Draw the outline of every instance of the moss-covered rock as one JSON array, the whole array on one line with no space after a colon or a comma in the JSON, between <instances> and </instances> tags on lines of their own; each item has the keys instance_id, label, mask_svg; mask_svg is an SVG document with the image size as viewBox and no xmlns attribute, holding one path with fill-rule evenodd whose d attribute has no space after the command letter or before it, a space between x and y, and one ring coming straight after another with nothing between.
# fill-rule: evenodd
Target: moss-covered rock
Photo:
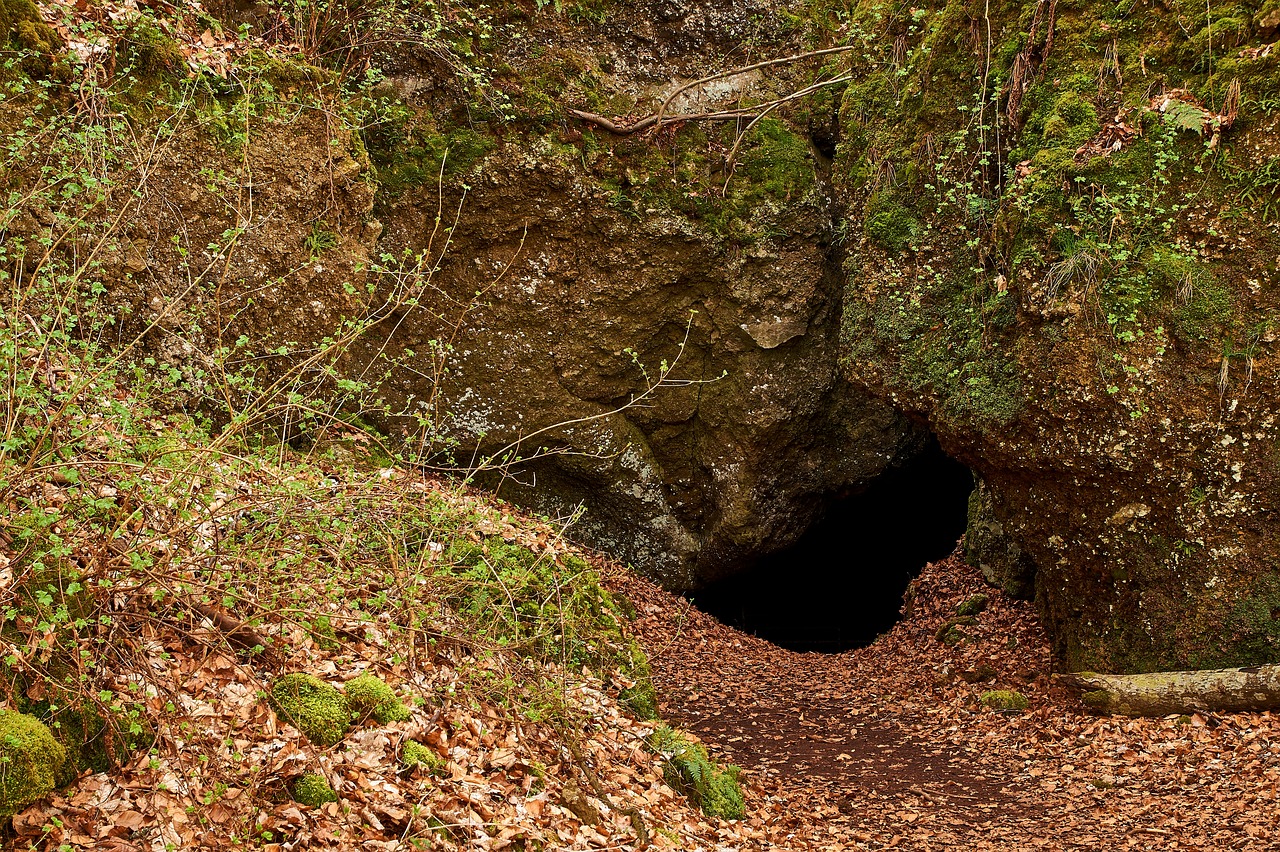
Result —
<instances>
[{"instance_id":1,"label":"moss-covered rock","mask_svg":"<svg viewBox=\"0 0 1280 852\"><path fill-rule=\"evenodd\" d=\"M312 807L319 807L327 803L339 801L339 797L327 780L324 776L316 773L309 773L300 777L293 785L293 797L298 803Z\"/></svg>"},{"instance_id":2,"label":"moss-covered rock","mask_svg":"<svg viewBox=\"0 0 1280 852\"><path fill-rule=\"evenodd\" d=\"M0 820L5 820L27 804L40 798L54 789L57 776L66 759L66 749L55 740L49 729L35 717L12 711L0 711Z\"/></svg>"},{"instance_id":3,"label":"moss-covered rock","mask_svg":"<svg viewBox=\"0 0 1280 852\"><path fill-rule=\"evenodd\" d=\"M964 551L966 562L980 569L986 581L1013 597L1030 598L1033 590L1035 566L1016 541L1008 535L1003 524L997 516L991 491L980 478L969 496L967 525L964 540Z\"/></svg>"},{"instance_id":4,"label":"moss-covered rock","mask_svg":"<svg viewBox=\"0 0 1280 852\"><path fill-rule=\"evenodd\" d=\"M446 760L429 747L412 740L408 740L403 743L401 754L401 763L405 766L411 768L421 768L432 774L442 772L447 764Z\"/></svg>"},{"instance_id":5,"label":"moss-covered rock","mask_svg":"<svg viewBox=\"0 0 1280 852\"><path fill-rule=\"evenodd\" d=\"M28 53L21 59L21 67L27 74L38 75L46 74L51 70L53 57L64 47L64 42L60 35L43 21L35 4L30 0L0 0L0 47L11 45Z\"/></svg>"},{"instance_id":6,"label":"moss-covered rock","mask_svg":"<svg viewBox=\"0 0 1280 852\"><path fill-rule=\"evenodd\" d=\"M186 69L186 60L178 43L166 34L156 23L145 17L140 17L131 24L116 46L117 62L142 77L152 79Z\"/></svg>"},{"instance_id":7,"label":"moss-covered rock","mask_svg":"<svg viewBox=\"0 0 1280 852\"><path fill-rule=\"evenodd\" d=\"M343 687L352 713L359 719L372 717L380 724L409 720L411 713L410 709L399 701L390 686L376 676L366 673L347 682Z\"/></svg>"},{"instance_id":8,"label":"moss-covered rock","mask_svg":"<svg viewBox=\"0 0 1280 852\"><path fill-rule=\"evenodd\" d=\"M275 711L317 745L327 747L339 742L346 735L351 723L351 709L347 697L338 689L311 675L303 673L290 673L276 680L269 694L269 702Z\"/></svg>"},{"instance_id":9,"label":"moss-covered rock","mask_svg":"<svg viewBox=\"0 0 1280 852\"><path fill-rule=\"evenodd\" d=\"M1019 712L1028 708L1029 702L1026 696L1016 691L1008 690L993 690L982 693L979 699L980 703L995 710L1015 712Z\"/></svg>"}]
</instances>

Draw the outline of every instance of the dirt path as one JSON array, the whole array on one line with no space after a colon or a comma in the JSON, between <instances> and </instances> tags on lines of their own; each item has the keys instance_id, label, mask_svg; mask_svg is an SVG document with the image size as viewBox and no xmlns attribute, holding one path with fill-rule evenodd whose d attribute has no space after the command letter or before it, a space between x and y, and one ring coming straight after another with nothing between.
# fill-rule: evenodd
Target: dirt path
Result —
<instances>
[{"instance_id":1,"label":"dirt path","mask_svg":"<svg viewBox=\"0 0 1280 852\"><path fill-rule=\"evenodd\" d=\"M664 718L698 734L720 758L743 766L751 777L752 819L760 848L829 849L1235 849L1280 850L1280 719L1266 713L1211 719L1130 720L1092 717L1050 678L1048 647L1030 604L1005 598L984 585L977 573L955 557L928 567L913 586L908 617L869 648L838 655L792 653L724 626L681 599L624 576L615 581L638 608L641 638L652 658ZM982 593L990 602L950 645L937 637L961 604ZM979 704L982 692L1014 689L1030 698L1031 707L1023 713L998 713Z\"/></svg>"}]
</instances>

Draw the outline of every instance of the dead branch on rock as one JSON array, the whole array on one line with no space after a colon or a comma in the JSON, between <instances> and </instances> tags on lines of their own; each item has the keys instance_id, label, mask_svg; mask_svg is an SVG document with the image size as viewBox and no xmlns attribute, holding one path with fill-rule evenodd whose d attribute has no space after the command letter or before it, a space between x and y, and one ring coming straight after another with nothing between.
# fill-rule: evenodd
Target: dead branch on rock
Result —
<instances>
[{"instance_id":1,"label":"dead branch on rock","mask_svg":"<svg viewBox=\"0 0 1280 852\"><path fill-rule=\"evenodd\" d=\"M1062 681L1081 690L1086 704L1100 712L1131 716L1161 716L1199 712L1219 713L1280 710L1280 664L1253 667L1197 671L1176 671L1129 675L1110 675L1087 672L1059 675Z\"/></svg>"},{"instance_id":2,"label":"dead branch on rock","mask_svg":"<svg viewBox=\"0 0 1280 852\"><path fill-rule=\"evenodd\" d=\"M820 56L843 53L852 50L851 45L792 55L725 70L681 85L668 95L655 112L629 124L620 124L602 115L575 109L568 110L571 115L617 135L631 135L651 128L660 129L674 123L704 120L720 121L737 119L749 116L759 118L762 111L771 111L781 105L825 87L847 82L853 75L844 75L814 84L801 90L756 106L692 114L668 115L668 111L674 101L683 93L710 82L764 68Z\"/></svg>"}]
</instances>

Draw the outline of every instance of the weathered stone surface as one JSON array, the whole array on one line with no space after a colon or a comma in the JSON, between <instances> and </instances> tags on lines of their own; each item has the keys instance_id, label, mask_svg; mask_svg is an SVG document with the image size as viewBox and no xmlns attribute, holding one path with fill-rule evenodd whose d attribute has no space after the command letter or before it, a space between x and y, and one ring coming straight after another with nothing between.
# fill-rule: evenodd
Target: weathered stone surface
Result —
<instances>
[{"instance_id":1,"label":"weathered stone surface","mask_svg":"<svg viewBox=\"0 0 1280 852\"><path fill-rule=\"evenodd\" d=\"M432 377L401 370L389 379L397 400L439 393L447 431L459 441L458 460L487 455L530 436L519 451L543 457L482 478L506 497L561 515L580 502L587 509L573 531L678 589L696 587L798 537L826 496L865 483L918 443L917 432L886 403L875 400L840 376L836 364L840 281L833 271L827 202L820 195L777 216L776 228L786 234L740 251L677 216L652 212L635 221L610 209L602 192L572 164L525 150L496 155L473 182L460 228L435 284L464 303L479 291L462 323L418 311L398 319L383 352L426 351L431 339L453 338L448 374L437 388ZM402 203L388 219L388 239L409 241L434 210L434 199ZM659 380L663 361L671 365L665 386L645 391Z\"/></svg>"},{"instance_id":2,"label":"weathered stone surface","mask_svg":"<svg viewBox=\"0 0 1280 852\"><path fill-rule=\"evenodd\" d=\"M128 308L126 332L150 322L149 350L197 386L210 351L249 336L265 372L275 368L271 346L314 339L377 305L366 289L370 259L423 245L434 229L438 251L465 184L467 194L438 270L427 264L421 304L395 312L344 363L355 374L413 350L390 374L385 390L455 440L459 464L509 448L527 459L487 480L503 494L559 513L586 506L576 532L679 589L698 585L796 537L828 495L862 484L916 445L920 423L983 478L968 546L996 583L1023 594L1031 583L1060 666L1119 671L1262 664L1280 659L1280 310L1277 196L1280 120L1263 95L1277 88L1270 5L1246 1L1232 18L1234 45L1205 63L1218 38L1165 16L1111 18L1111 8L1008 0L976 17L960 5L913 7L908 20L868 4L853 6L848 30L815 25L813 44L856 37L860 48L826 70L854 72L848 87L793 104L753 130L735 163L725 162L733 134L692 124L620 142L565 118L565 106L640 115L681 83L741 61L740 40L751 33L753 57L799 51L795 21L771 3L681 2L610 8L606 22L581 26L560 15L519 16L522 37L504 41L479 95L431 58L406 54L388 64L393 95L420 123L379 142L302 110L294 124L273 126L234 157L200 133L166 137L152 191L130 209L120 244L99 257L109 296ZM763 100L807 84L819 69L805 65L716 82L725 98ZM10 224L36 245L50 215L30 204ZM667 361L677 382L640 398ZM514 120L492 108L496 90L509 95ZM711 90L682 101L692 109L714 100ZM234 257L217 244L239 228ZM1114 56L1099 83L1099 49ZM180 324L204 307L209 322ZM978 51L966 33L991 34Z\"/></svg>"},{"instance_id":3,"label":"weathered stone surface","mask_svg":"<svg viewBox=\"0 0 1280 852\"><path fill-rule=\"evenodd\" d=\"M991 489L979 479L970 497L968 509L968 523L964 541L966 561L981 570L987 581L1013 597L1032 597L1035 572L1035 565L1027 555L1023 553L1017 541L1005 532L1004 524L1000 520L995 508Z\"/></svg>"},{"instance_id":4,"label":"weathered stone surface","mask_svg":"<svg viewBox=\"0 0 1280 852\"><path fill-rule=\"evenodd\" d=\"M1207 33L1184 32L1161 17L1130 18L1110 43L1117 59L1105 87L1074 85L1086 68L1098 69L1089 36L1108 13L1096 7L1014 2L991 6L992 44L1021 44L996 112L1008 158L1003 168L967 173L994 145L955 104L977 103L982 58L951 37L965 26L954 7L923 13L933 22L903 38L926 61L901 67L884 46L845 97L846 162L833 169L852 208L844 341L846 364L866 385L931 423L946 450L975 469L983 479L969 550L1002 585L1035 565L1035 594L1060 667L1129 672L1258 664L1280 660L1280 527L1275 512L1280 489L1277 259L1280 255L1280 223L1239 189L1241 177L1272 169L1280 152L1280 123L1273 112L1242 108L1237 116L1215 119L1200 97L1236 85L1246 93L1276 86L1275 63L1260 60L1263 34L1242 26L1235 60L1215 73L1198 61L1207 49ZM1222 152L1240 172L1205 171L1208 151ZM890 82L912 79L905 96ZM1242 22L1263 4L1242 6Z\"/></svg>"}]
</instances>

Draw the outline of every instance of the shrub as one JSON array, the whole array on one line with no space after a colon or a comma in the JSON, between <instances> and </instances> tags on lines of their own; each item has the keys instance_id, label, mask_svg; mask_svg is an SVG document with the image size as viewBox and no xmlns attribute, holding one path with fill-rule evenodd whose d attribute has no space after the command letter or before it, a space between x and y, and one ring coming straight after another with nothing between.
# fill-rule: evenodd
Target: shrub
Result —
<instances>
[{"instance_id":1,"label":"shrub","mask_svg":"<svg viewBox=\"0 0 1280 852\"><path fill-rule=\"evenodd\" d=\"M53 738L51 732L43 723L31 716L13 711L0 711L0 820L5 820L27 804L40 798L55 788L55 778L66 759L66 749Z\"/></svg>"},{"instance_id":2,"label":"shrub","mask_svg":"<svg viewBox=\"0 0 1280 852\"><path fill-rule=\"evenodd\" d=\"M351 710L347 698L338 689L311 675L303 673L291 673L279 678L270 689L269 702L275 711L317 745L327 747L339 742L350 728Z\"/></svg>"}]
</instances>

